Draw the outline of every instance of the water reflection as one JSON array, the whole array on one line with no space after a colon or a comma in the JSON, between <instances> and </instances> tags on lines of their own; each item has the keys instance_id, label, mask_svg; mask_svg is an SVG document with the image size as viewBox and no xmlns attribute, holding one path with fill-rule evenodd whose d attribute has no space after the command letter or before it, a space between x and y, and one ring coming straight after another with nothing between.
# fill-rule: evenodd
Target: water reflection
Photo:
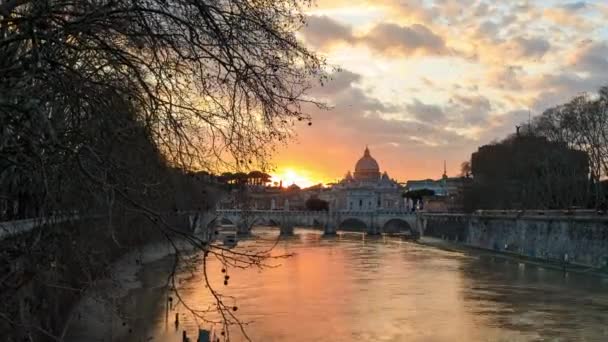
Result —
<instances>
[{"instance_id":1,"label":"water reflection","mask_svg":"<svg viewBox=\"0 0 608 342\"><path fill-rule=\"evenodd\" d=\"M295 253L294 257L279 260L280 267L268 269L229 270L231 283L224 288L220 263L210 263L209 270L212 285L222 289L224 294L234 296L240 318L252 323L245 328L254 341L532 341L542 340L569 341L575 340L608 341L608 285L600 279L582 276L565 276L559 272L507 262L497 258L468 256L395 240L348 238L322 238L319 231L296 230L296 237L277 243L274 254ZM164 313L159 313L153 333L156 341L181 341L181 330L186 329L194 337L198 324L182 305L176 309L182 320L178 331L165 328ZM182 295L186 303L199 308L205 308L211 302L199 274L183 284ZM263 241L248 241L246 245L269 246L278 231L262 229L256 231ZM244 340L236 331L231 331L234 341Z\"/></svg>"}]
</instances>

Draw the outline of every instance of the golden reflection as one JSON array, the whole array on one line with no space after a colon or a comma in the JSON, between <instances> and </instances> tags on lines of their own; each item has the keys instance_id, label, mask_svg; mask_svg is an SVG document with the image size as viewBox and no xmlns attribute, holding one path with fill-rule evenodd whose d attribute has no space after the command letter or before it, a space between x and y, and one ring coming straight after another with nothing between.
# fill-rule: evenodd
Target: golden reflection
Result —
<instances>
[{"instance_id":1,"label":"golden reflection","mask_svg":"<svg viewBox=\"0 0 608 342\"><path fill-rule=\"evenodd\" d=\"M589 336L600 333L599 327L608 324L608 319L599 306L578 305L567 299L577 292L569 285L560 284L560 277L552 277L550 282L544 283L535 270L528 268L522 271L516 265L500 264L484 265L479 259L409 243L397 244L371 238L364 241L354 238L333 239L319 238L319 232L299 230L294 238L279 242L273 252L274 256L294 252L294 257L273 261L278 267L266 269L229 269L230 281L228 286L223 285L222 266L216 262L209 263L210 283L225 295L235 297L224 299L231 305L237 305L239 318L249 323L245 329L253 341L328 342L373 341L528 341L558 338L573 340L580 336L562 318L577 316L575 322L586 328ZM168 334L163 323L164 313L159 314L154 341L181 342L181 329L187 329L190 336L195 337L199 325L182 305L168 315L180 313L183 324L176 330L171 325ZM199 275L183 283L182 296L186 303L199 309L213 303ZM593 296L595 302L608 301L607 288L599 286ZM544 300L541 294L548 291L553 297L551 312L542 312ZM241 246L270 244L269 229L260 229L267 242L242 242ZM231 329L231 341L245 341L237 329ZM560 305L560 299L565 300L565 305ZM543 329L548 324L552 329Z\"/></svg>"}]
</instances>

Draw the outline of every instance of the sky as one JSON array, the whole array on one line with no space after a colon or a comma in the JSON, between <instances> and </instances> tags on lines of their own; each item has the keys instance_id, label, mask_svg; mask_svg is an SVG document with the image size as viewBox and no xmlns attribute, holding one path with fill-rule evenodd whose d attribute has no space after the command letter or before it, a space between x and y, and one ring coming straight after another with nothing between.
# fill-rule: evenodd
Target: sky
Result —
<instances>
[{"instance_id":1,"label":"sky","mask_svg":"<svg viewBox=\"0 0 608 342\"><path fill-rule=\"evenodd\" d=\"M446 160L448 175L457 176L461 165L480 146L502 138L515 131L515 125L541 113L544 109L566 101L582 92L593 92L608 82L608 26L608 1L508 0L317 0L317 4L307 9L307 25L297 34L307 47L325 57L330 65L341 68L325 86L312 89L310 95L328 104L332 108L326 111L311 107L305 108L312 118L312 127L303 122L296 127L297 137L274 156L274 179L305 186L338 180L351 170L367 145L383 171L399 181L440 177Z\"/></svg>"}]
</instances>

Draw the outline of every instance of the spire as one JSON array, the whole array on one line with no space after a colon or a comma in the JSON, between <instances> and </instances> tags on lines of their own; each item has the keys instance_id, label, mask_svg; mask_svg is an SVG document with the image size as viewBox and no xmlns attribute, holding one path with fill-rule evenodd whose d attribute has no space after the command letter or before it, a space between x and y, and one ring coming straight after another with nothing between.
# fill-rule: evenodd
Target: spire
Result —
<instances>
[{"instance_id":1,"label":"spire","mask_svg":"<svg viewBox=\"0 0 608 342\"><path fill-rule=\"evenodd\" d=\"M442 178L445 178L443 179L447 178L447 173L446 160L444 160L444 169L443 173Z\"/></svg>"},{"instance_id":2,"label":"spire","mask_svg":"<svg viewBox=\"0 0 608 342\"><path fill-rule=\"evenodd\" d=\"M368 147L367 144L364 152L364 156L370 156L370 152Z\"/></svg>"}]
</instances>

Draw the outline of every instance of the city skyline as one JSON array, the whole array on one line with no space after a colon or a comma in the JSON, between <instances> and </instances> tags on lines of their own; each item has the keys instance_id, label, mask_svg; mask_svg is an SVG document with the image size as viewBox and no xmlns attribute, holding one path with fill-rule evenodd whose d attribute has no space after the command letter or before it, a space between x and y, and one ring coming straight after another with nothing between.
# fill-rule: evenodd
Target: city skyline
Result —
<instances>
[{"instance_id":1,"label":"city skyline","mask_svg":"<svg viewBox=\"0 0 608 342\"><path fill-rule=\"evenodd\" d=\"M470 8L457 0L427 1L354 1L324 0L307 10L307 25L300 30L299 36L308 47L326 57L329 63L341 68L325 86L312 89L310 95L327 103L332 107L328 112L310 107L304 108L312 117L312 127L303 122L295 127L297 138L277 151L273 159L275 179L295 179L310 183L329 182L343 177L367 144L391 176L399 180L440 177L446 159L448 175L457 175L461 164L479 146L501 139L514 132L516 125L584 91L594 92L601 86L608 73L608 63L603 56L608 52L607 31L601 24L608 16L608 5L599 2L523 1L511 4L477 1Z\"/></svg>"},{"instance_id":2,"label":"city skyline","mask_svg":"<svg viewBox=\"0 0 608 342\"><path fill-rule=\"evenodd\" d=\"M352 165L339 176L333 179L315 179L313 173L293 167L285 167L276 169L271 175L270 184L276 185L280 184L285 187L292 185L296 185L302 188L304 188L321 184L325 186L329 184L336 183L343 179L346 174L354 172L355 161L363 154L362 149L358 155L354 157ZM447 164L445 160L443 160L441 166L441 170L436 174L429 175L420 179L440 179L444 172L445 171L447 175ZM391 176L391 171L382 167L382 161L378 160L382 172L386 172ZM400 183L404 183L409 180L414 180L413 178L407 179L400 179L390 176ZM451 176L455 176L458 174L450 175ZM369 147L367 144L365 148Z\"/></svg>"}]
</instances>

